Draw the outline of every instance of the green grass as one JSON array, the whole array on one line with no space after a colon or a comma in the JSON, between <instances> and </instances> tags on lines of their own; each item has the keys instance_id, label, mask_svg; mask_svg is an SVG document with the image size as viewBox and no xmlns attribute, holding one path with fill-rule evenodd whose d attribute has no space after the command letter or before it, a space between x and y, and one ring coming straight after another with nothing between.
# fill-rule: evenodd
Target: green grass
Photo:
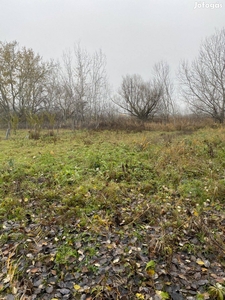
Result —
<instances>
[{"instance_id":1,"label":"green grass","mask_svg":"<svg viewBox=\"0 0 225 300\"><path fill-rule=\"evenodd\" d=\"M33 201L36 211L39 206L48 209L45 213L51 213L50 208L64 207L73 209L77 208L79 214L108 208L112 213L117 204L125 205L131 202L130 194L134 197L142 192L150 203L164 202L166 198L176 198L175 201L183 205L188 201L192 206L203 205L208 198L212 203L223 204L225 199L225 177L224 170L225 144L224 129L208 130L202 130L191 135L169 134L147 132L141 133L89 132L85 131L71 132L60 132L56 142L49 139L43 139L36 141L26 139L26 132L20 132L9 140L1 140L0 166L1 172L0 182L2 187L0 192L1 202L0 210L2 211L1 218L4 219L7 208L14 204L14 212L10 212L9 218L21 218L21 209L26 213L31 209L29 204ZM173 196L177 193L179 198ZM170 135L169 144L167 141Z\"/></svg>"},{"instance_id":2,"label":"green grass","mask_svg":"<svg viewBox=\"0 0 225 300\"><path fill-rule=\"evenodd\" d=\"M56 137L46 137L43 133L39 140L28 140L26 131L19 131L8 140L4 140L4 132L1 132L0 148L0 216L1 224L8 219L26 226L27 222L27 215L31 216L33 222L46 225L56 224L64 230L64 243L57 250L55 256L56 263L66 263L69 257L77 257L78 253L70 247L75 241L70 240L69 227L76 221L77 230L81 233L77 241L84 240L86 244L87 259L95 255L97 250L88 244L88 237L82 237L82 229L87 230L94 235L104 229L135 225L134 235L140 241L142 237L140 233L146 224L153 226L161 226L162 233L158 240L156 251L166 257L171 256L177 249L194 254L200 251L217 255L224 252L223 240L218 230L219 220L224 219L225 197L225 128L215 129L202 129L191 134L152 132L133 133L104 131L100 132L90 131L60 131ZM182 239L186 240L188 234L192 235L196 229L199 245L194 244L190 241L185 244L179 243ZM7 236L2 233L1 244L6 241ZM172 228L174 234L166 235L168 228ZM87 260L86 265L95 272L95 266L89 266ZM117 232L123 234L123 228Z\"/></svg>"},{"instance_id":3,"label":"green grass","mask_svg":"<svg viewBox=\"0 0 225 300\"><path fill-rule=\"evenodd\" d=\"M104 210L109 220L118 205L126 206L132 203L134 198L142 194L148 203L159 205L169 201L173 205L181 205L184 210L188 204L189 209L196 209L197 205L204 208L206 201L210 201L210 205L223 206L225 198L225 177L224 170L225 144L224 129L213 130L209 129L199 131L191 135L185 135L170 133L166 134L158 132L128 133L78 131L74 132L60 132L56 141L42 137L38 142L26 138L26 132L21 131L7 140L1 139L0 167L1 171L0 182L1 186L0 219L22 219L26 213L33 213L38 214L45 210L46 215L56 215L61 214L69 216L74 213L82 216ZM8 209L13 206L14 210Z\"/></svg>"}]
</instances>

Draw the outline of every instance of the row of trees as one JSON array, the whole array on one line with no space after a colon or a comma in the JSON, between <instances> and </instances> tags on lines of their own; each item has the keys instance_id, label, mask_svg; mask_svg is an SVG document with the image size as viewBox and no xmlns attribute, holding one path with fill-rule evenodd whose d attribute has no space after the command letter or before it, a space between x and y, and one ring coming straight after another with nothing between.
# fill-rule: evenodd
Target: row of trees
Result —
<instances>
[{"instance_id":1,"label":"row of trees","mask_svg":"<svg viewBox=\"0 0 225 300\"><path fill-rule=\"evenodd\" d=\"M225 28L218 30L211 36L206 38L201 45L198 57L192 62L183 61L180 65L178 73L179 92L189 109L195 114L203 116L211 116L215 122L224 123L225 119ZM160 115L163 119L167 121L169 116L173 115L176 111L173 90L173 84L171 81L169 65L164 62L161 62L155 65L153 72L153 80L146 82L138 75L128 76L124 77L119 92L120 98L116 103L132 115L136 116L142 120L148 120Z\"/></svg>"},{"instance_id":2,"label":"row of trees","mask_svg":"<svg viewBox=\"0 0 225 300\"><path fill-rule=\"evenodd\" d=\"M40 118L47 120L53 126L56 121L65 126L69 124L75 127L81 124L97 123L104 118L107 119L116 113L117 109L143 121L152 120L157 116L166 121L175 113L174 89L169 66L166 62L159 62L153 67L151 80L146 81L138 74L124 76L117 93L113 96L110 90L106 70L106 58L102 51L98 51L93 54L89 53L78 44L74 47L73 52L69 51L64 53L60 62L45 61L31 49L21 48L17 42L6 43L0 42L0 116L4 123L16 126L20 123L24 125L29 123L36 127ZM189 63L185 61L181 63L178 75L181 94L192 111L198 114L209 115L216 121L223 123L225 115L225 29L218 30L211 36L205 39L201 45L199 55L193 62Z\"/></svg>"},{"instance_id":3,"label":"row of trees","mask_svg":"<svg viewBox=\"0 0 225 300\"><path fill-rule=\"evenodd\" d=\"M11 43L0 43L0 114L2 119L7 123L19 121L24 124L28 122L31 123L37 120L36 116L47 119L56 119L65 124L69 121L76 125L87 120L96 120L102 115L110 112L109 95L109 86L107 81L106 66L106 59L102 51L96 52L92 55L78 45L74 49L74 53L68 52L63 54L62 62L44 62L42 58L31 49L21 48L16 41Z\"/></svg>"}]
</instances>

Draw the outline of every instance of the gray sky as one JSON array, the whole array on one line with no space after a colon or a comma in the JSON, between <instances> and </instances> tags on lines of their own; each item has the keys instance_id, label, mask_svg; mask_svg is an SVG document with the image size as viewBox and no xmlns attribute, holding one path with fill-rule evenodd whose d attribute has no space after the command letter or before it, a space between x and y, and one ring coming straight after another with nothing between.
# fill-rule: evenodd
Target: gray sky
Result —
<instances>
[{"instance_id":1,"label":"gray sky","mask_svg":"<svg viewBox=\"0 0 225 300\"><path fill-rule=\"evenodd\" d=\"M215 29L225 27L225 0L210 0L198 2L198 8L194 9L196 5L195 0L0 0L0 40L9 42L15 40L19 42L21 46L29 47L43 56L44 59L57 59L62 56L62 52L68 48L72 49L75 43L80 41L82 47L91 52L101 48L107 59L107 69L110 82L116 89L120 83L123 75L138 73L146 79L150 79L152 66L160 60L166 60L175 74L179 63L183 59L193 59L198 53L200 43L202 39L214 33ZM213 7L214 2L223 7L208 8L209 4Z\"/></svg>"}]
</instances>

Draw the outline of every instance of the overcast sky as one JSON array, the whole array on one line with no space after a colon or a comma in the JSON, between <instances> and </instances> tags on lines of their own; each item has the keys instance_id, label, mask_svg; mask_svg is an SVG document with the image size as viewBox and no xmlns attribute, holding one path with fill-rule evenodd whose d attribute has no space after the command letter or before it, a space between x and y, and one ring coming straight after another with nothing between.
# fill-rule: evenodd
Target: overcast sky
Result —
<instances>
[{"instance_id":1,"label":"overcast sky","mask_svg":"<svg viewBox=\"0 0 225 300\"><path fill-rule=\"evenodd\" d=\"M175 74L181 59L192 59L197 55L202 39L214 33L216 28L220 29L225 27L225 0L198 1L197 9L195 0L0 0L0 40L9 42L15 40L22 46L31 48L45 59L57 59L62 56L62 52L69 48L72 49L74 44L80 41L82 47L91 52L101 48L107 59L107 70L110 82L116 89L120 83L123 75L137 73L141 75L146 79L150 79L152 66L161 60L167 61Z\"/></svg>"}]
</instances>

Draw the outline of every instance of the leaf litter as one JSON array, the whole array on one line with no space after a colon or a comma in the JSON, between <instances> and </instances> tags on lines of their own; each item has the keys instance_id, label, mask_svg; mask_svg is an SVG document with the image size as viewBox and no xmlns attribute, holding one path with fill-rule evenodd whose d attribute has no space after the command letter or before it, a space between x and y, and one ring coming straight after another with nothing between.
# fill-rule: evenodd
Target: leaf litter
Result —
<instances>
[{"instance_id":1,"label":"leaf litter","mask_svg":"<svg viewBox=\"0 0 225 300\"><path fill-rule=\"evenodd\" d=\"M94 212L89 218L90 223L82 226L79 219L70 220L64 227L58 217L54 217L50 222L47 217L42 219L34 216L29 216L29 222L4 221L0 232L1 236L5 235L5 241L1 238L1 272L0 276L2 299L127 299L196 299L198 293L204 295L204 299L208 299L207 287L214 283L224 283L225 279L224 264L223 260L216 258L224 256L224 226L219 226L224 216L218 211L208 211L197 216L193 213L186 213L179 224L171 222L169 227L165 225L170 221L173 210L169 204L164 203L163 207L148 204L141 193L136 200L128 207L118 207L119 221L113 218L109 221L103 211L99 211L98 215L101 220L105 218L105 222L99 222ZM217 232L212 233L208 226L209 214L217 226ZM143 208L137 212L132 220L133 210L138 207ZM211 244L214 248L210 249Z\"/></svg>"}]
</instances>

